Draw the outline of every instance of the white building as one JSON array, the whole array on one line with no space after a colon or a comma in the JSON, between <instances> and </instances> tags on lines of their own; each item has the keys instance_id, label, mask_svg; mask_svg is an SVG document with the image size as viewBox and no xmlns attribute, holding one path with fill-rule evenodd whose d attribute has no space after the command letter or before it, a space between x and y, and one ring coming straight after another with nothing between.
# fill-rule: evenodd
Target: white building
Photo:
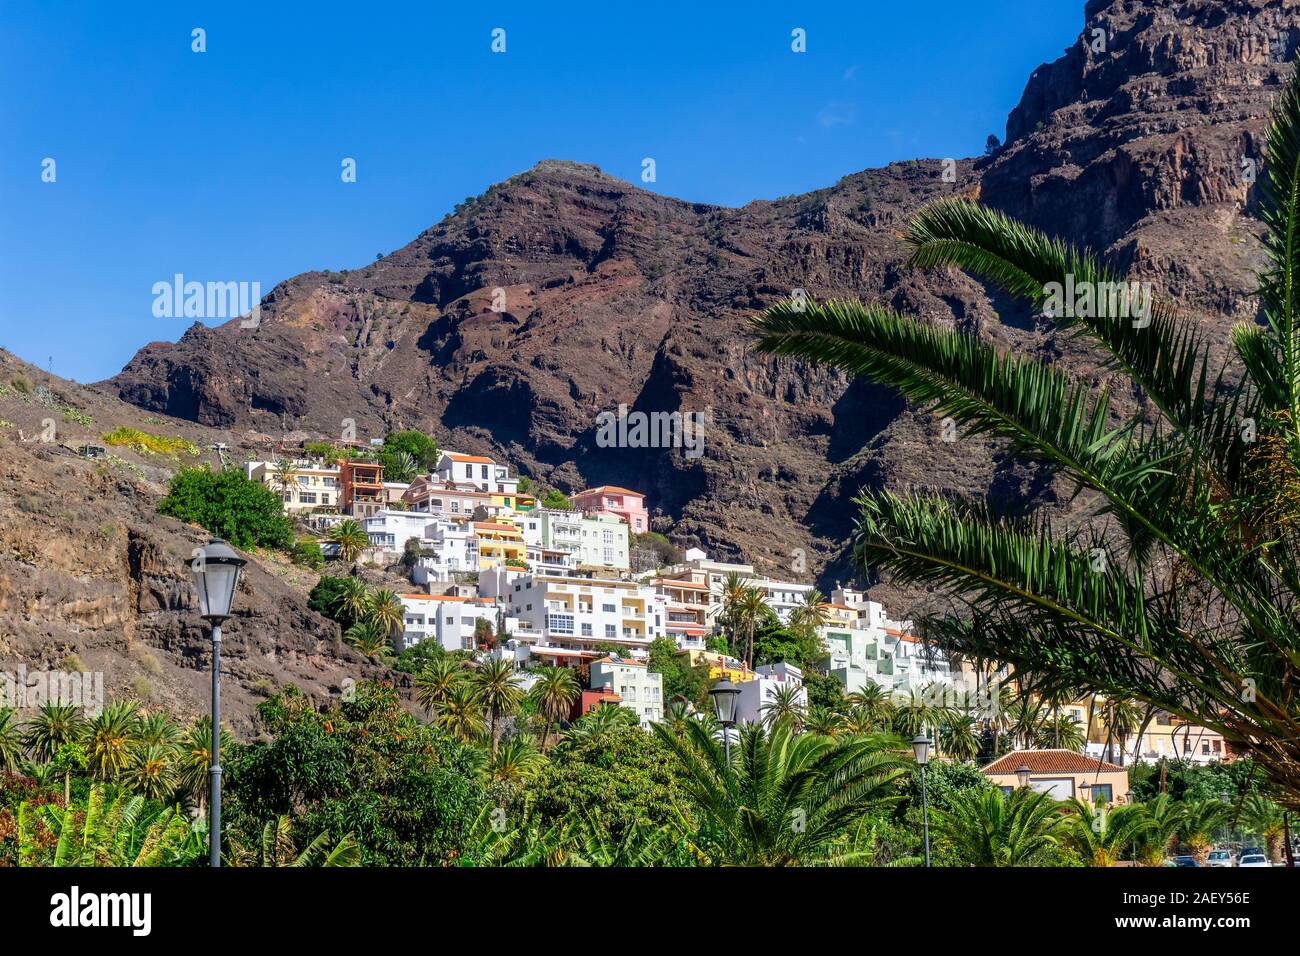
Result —
<instances>
[{"instance_id":1,"label":"white building","mask_svg":"<svg viewBox=\"0 0 1300 956\"><path fill-rule=\"evenodd\" d=\"M456 580L459 576L477 571L479 567L478 543L470 522L435 519L427 527L428 537L422 541L423 553L412 570L412 578L415 583L427 586L432 583L446 583Z\"/></svg>"},{"instance_id":2,"label":"white building","mask_svg":"<svg viewBox=\"0 0 1300 956\"><path fill-rule=\"evenodd\" d=\"M374 515L361 519L361 524L370 539L370 548L386 552L402 552L408 539L413 538L422 541L429 537L429 530L431 523L429 515L402 510L383 510Z\"/></svg>"},{"instance_id":3,"label":"white building","mask_svg":"<svg viewBox=\"0 0 1300 956\"><path fill-rule=\"evenodd\" d=\"M446 651L476 650L475 633L479 621L486 621L496 629L501 607L491 600L443 595L408 594L399 596L405 608L405 620L402 641L402 649L435 638ZM518 622L507 616L504 621L506 634L499 637L504 643L518 626Z\"/></svg>"},{"instance_id":4,"label":"white building","mask_svg":"<svg viewBox=\"0 0 1300 956\"><path fill-rule=\"evenodd\" d=\"M794 703L806 714L808 705L807 691L803 683L802 671L793 664L783 662L756 668L756 678L738 684L740 691L737 701L737 720L741 723L760 723L768 718L768 708L777 698L777 691L783 688L795 688Z\"/></svg>"},{"instance_id":5,"label":"white building","mask_svg":"<svg viewBox=\"0 0 1300 956\"><path fill-rule=\"evenodd\" d=\"M508 613L519 620L518 636L535 644L570 650L593 650L611 644L626 648L630 656L645 657L647 645L664 634L666 618L664 600L652 588L628 581L599 578L545 576L528 573L519 576L509 583ZM499 588L498 575L486 584L490 590Z\"/></svg>"},{"instance_id":6,"label":"white building","mask_svg":"<svg viewBox=\"0 0 1300 956\"><path fill-rule=\"evenodd\" d=\"M446 484L469 485L481 492L514 496L518 490L518 478L510 476L508 467L497 463L491 457L443 451L433 470L433 476Z\"/></svg>"},{"instance_id":7,"label":"white building","mask_svg":"<svg viewBox=\"0 0 1300 956\"><path fill-rule=\"evenodd\" d=\"M610 693L619 695L619 705L636 713L642 725L646 727L661 720L663 715L663 699L662 674L651 672L646 664L616 656L609 656L592 662L590 666L590 681L592 689L604 688Z\"/></svg>"}]
</instances>

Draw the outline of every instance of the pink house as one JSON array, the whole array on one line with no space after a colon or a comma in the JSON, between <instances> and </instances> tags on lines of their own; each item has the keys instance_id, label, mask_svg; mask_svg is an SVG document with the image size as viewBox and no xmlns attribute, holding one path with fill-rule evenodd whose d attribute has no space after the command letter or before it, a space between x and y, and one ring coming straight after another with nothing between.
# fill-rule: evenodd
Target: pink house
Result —
<instances>
[{"instance_id":1,"label":"pink house","mask_svg":"<svg viewBox=\"0 0 1300 956\"><path fill-rule=\"evenodd\" d=\"M620 518L626 522L634 533L642 533L649 530L649 516L644 504L644 494L615 486L601 486L576 493L571 498L574 507L586 513L596 515L607 515Z\"/></svg>"}]
</instances>

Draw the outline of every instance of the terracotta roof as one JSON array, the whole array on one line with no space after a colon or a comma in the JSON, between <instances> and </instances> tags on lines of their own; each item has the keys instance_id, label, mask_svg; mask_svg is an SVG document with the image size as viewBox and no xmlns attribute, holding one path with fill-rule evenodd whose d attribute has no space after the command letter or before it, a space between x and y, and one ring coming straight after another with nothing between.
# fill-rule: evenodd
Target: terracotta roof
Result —
<instances>
[{"instance_id":1,"label":"terracotta roof","mask_svg":"<svg viewBox=\"0 0 1300 956\"><path fill-rule=\"evenodd\" d=\"M640 492L615 486L599 486L599 487L583 490L574 495L575 498L593 494L608 493L630 495L644 498L644 494Z\"/></svg>"},{"instance_id":2,"label":"terracotta roof","mask_svg":"<svg viewBox=\"0 0 1300 956\"><path fill-rule=\"evenodd\" d=\"M706 584L699 584L685 580L667 579L660 578L655 580L655 583L662 586L690 590L708 591L711 588Z\"/></svg>"},{"instance_id":3,"label":"terracotta roof","mask_svg":"<svg viewBox=\"0 0 1300 956\"><path fill-rule=\"evenodd\" d=\"M445 452L453 461L491 464L495 464L494 460L488 457L458 454L459 453Z\"/></svg>"},{"instance_id":4,"label":"terracotta roof","mask_svg":"<svg viewBox=\"0 0 1300 956\"><path fill-rule=\"evenodd\" d=\"M981 768L984 774L1014 775L1023 762L1033 773L1054 772L1073 773L1124 772L1124 768L1069 750L1059 749L1043 750L1016 750Z\"/></svg>"},{"instance_id":5,"label":"terracotta roof","mask_svg":"<svg viewBox=\"0 0 1300 956\"><path fill-rule=\"evenodd\" d=\"M512 524L481 522L474 522L474 528L481 530L518 532L519 528Z\"/></svg>"},{"instance_id":6,"label":"terracotta roof","mask_svg":"<svg viewBox=\"0 0 1300 956\"><path fill-rule=\"evenodd\" d=\"M478 604L489 606L494 603L492 600L484 598L470 598L458 596L442 595L412 594L399 595L400 600L417 600L470 603Z\"/></svg>"}]
</instances>

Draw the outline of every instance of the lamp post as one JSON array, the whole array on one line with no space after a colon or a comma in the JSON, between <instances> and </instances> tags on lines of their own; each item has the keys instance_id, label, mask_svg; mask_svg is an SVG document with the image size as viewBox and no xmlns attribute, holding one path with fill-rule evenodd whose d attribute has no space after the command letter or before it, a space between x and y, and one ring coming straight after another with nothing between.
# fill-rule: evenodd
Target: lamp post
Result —
<instances>
[{"instance_id":1,"label":"lamp post","mask_svg":"<svg viewBox=\"0 0 1300 956\"><path fill-rule=\"evenodd\" d=\"M220 868L221 838L220 695L220 664L221 624L228 618L242 568L247 562L223 540L214 537L206 547L196 549L189 564L198 598L200 615L210 623L213 656L211 701L212 729L210 766L210 867Z\"/></svg>"},{"instance_id":2,"label":"lamp post","mask_svg":"<svg viewBox=\"0 0 1300 956\"><path fill-rule=\"evenodd\" d=\"M724 744L724 752L727 765L730 768L730 729L735 723L738 699L741 689L724 677L709 692L714 704L716 717L723 728Z\"/></svg>"},{"instance_id":3,"label":"lamp post","mask_svg":"<svg viewBox=\"0 0 1300 956\"><path fill-rule=\"evenodd\" d=\"M1017 777L1020 788L1027 788L1030 782L1031 770L1026 764L1022 762L1016 772Z\"/></svg>"},{"instance_id":4,"label":"lamp post","mask_svg":"<svg viewBox=\"0 0 1300 956\"><path fill-rule=\"evenodd\" d=\"M930 868L930 846L928 826L928 800L926 786L926 772L932 741L924 735L917 735L912 742L912 746L917 764L920 768L923 809L923 822L925 866Z\"/></svg>"}]
</instances>

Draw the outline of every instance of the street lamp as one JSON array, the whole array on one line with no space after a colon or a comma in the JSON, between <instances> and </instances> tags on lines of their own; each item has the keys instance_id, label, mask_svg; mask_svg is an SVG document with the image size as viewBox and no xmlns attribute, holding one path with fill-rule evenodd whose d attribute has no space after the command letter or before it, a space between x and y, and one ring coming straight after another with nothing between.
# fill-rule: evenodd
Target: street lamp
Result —
<instances>
[{"instance_id":1,"label":"street lamp","mask_svg":"<svg viewBox=\"0 0 1300 956\"><path fill-rule=\"evenodd\" d=\"M1016 772L1020 788L1027 788L1030 782L1031 770L1026 764L1022 762Z\"/></svg>"},{"instance_id":2,"label":"street lamp","mask_svg":"<svg viewBox=\"0 0 1300 956\"><path fill-rule=\"evenodd\" d=\"M724 752L728 768L730 764L730 752L729 747L730 729L735 723L740 688L724 677L709 692L712 698L717 718L723 728L724 744Z\"/></svg>"},{"instance_id":3,"label":"street lamp","mask_svg":"<svg viewBox=\"0 0 1300 956\"><path fill-rule=\"evenodd\" d=\"M206 547L196 549L189 564L198 598L200 615L210 623L213 657L211 702L212 728L210 771L210 867L220 867L221 838L220 823L221 799L220 732L220 661L221 623L229 617L241 570L247 562L220 538L213 538Z\"/></svg>"},{"instance_id":4,"label":"street lamp","mask_svg":"<svg viewBox=\"0 0 1300 956\"><path fill-rule=\"evenodd\" d=\"M923 806L923 821L925 866L930 868L930 845L928 827L928 802L926 786L926 772L932 741L926 736L919 734L912 740L912 746L917 764L920 768Z\"/></svg>"}]
</instances>

